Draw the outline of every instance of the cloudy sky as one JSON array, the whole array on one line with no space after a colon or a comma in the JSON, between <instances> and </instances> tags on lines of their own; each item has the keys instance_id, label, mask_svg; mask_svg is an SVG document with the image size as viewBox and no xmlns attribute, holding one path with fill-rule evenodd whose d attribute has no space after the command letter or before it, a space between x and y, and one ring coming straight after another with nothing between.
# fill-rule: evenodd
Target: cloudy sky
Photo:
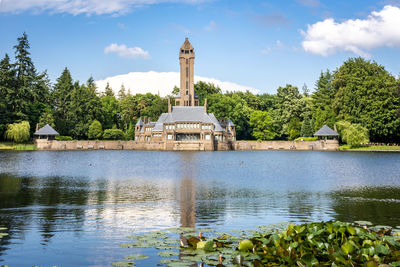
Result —
<instances>
[{"instance_id":1,"label":"cloudy sky","mask_svg":"<svg viewBox=\"0 0 400 267\"><path fill-rule=\"evenodd\" d=\"M55 81L65 66L70 69L74 79L85 81L92 75L98 81L126 81L133 90L145 90L147 81L152 81L149 90L162 90L174 83L178 70L178 49L188 36L196 51L195 74L225 86L241 89L247 88L261 92L275 93L278 87L288 83L301 87L305 82L311 90L321 70L338 68L347 58L359 56L377 61L395 75L400 74L400 1L338 0L291 0L252 1L234 0L24 0L0 0L0 57L7 53L14 55L13 47L17 39L25 30L30 40L32 57L37 68L47 71L51 80Z\"/></svg>"}]
</instances>

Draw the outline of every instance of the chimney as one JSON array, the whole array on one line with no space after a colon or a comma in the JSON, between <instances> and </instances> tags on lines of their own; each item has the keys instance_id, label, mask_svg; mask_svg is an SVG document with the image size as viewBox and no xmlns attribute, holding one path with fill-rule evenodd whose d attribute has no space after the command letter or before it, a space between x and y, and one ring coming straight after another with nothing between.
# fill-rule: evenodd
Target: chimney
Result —
<instances>
[{"instance_id":1,"label":"chimney","mask_svg":"<svg viewBox=\"0 0 400 267\"><path fill-rule=\"evenodd\" d=\"M204 109L207 114L207 99L206 97L204 104Z\"/></svg>"},{"instance_id":2,"label":"chimney","mask_svg":"<svg viewBox=\"0 0 400 267\"><path fill-rule=\"evenodd\" d=\"M171 107L170 98L168 98L168 113L171 113Z\"/></svg>"},{"instance_id":3,"label":"chimney","mask_svg":"<svg viewBox=\"0 0 400 267\"><path fill-rule=\"evenodd\" d=\"M39 129L39 126L37 122L36 127L36 131L40 130Z\"/></svg>"}]
</instances>

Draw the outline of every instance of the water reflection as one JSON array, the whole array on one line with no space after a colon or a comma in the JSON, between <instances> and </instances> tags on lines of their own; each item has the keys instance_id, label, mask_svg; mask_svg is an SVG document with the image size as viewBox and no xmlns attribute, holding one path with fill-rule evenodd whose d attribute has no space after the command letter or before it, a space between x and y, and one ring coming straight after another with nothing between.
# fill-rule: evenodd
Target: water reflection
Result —
<instances>
[{"instance_id":1,"label":"water reflection","mask_svg":"<svg viewBox=\"0 0 400 267\"><path fill-rule=\"evenodd\" d=\"M400 225L400 154L383 154L279 152L253 152L179 153L157 152L113 151L89 152L70 152L0 153L0 225L9 228L9 236L0 240L0 260L12 265L27 266L38 265L56 265L61 262L67 265L105 265L126 255L126 251L119 249L119 243L125 242L125 235L172 227L211 227L221 231L242 228L253 228L259 225L289 221L300 222L336 219L344 221L368 220L377 224ZM25 257L19 257L22 249Z\"/></svg>"}]
</instances>

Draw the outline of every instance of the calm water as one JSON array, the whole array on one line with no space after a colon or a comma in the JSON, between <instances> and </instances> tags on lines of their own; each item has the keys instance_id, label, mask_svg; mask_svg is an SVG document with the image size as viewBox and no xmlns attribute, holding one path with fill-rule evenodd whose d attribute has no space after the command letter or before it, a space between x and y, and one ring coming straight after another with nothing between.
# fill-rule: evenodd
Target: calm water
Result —
<instances>
[{"instance_id":1,"label":"calm water","mask_svg":"<svg viewBox=\"0 0 400 267\"><path fill-rule=\"evenodd\" d=\"M179 226L192 227L210 227L218 230L251 229L259 225L283 222L303 222L335 219L344 221L367 220L380 224L395 226L400 224L400 153L297 152L293 151L194 152L97 151L37 152L0 152L0 227L7 227L9 235L0 241L0 265L21 266L108 266L111 262L121 260L125 255L142 252L119 247L120 243L127 242L126 235ZM144 266L153 266L158 261L153 258L140 262Z\"/></svg>"}]
</instances>

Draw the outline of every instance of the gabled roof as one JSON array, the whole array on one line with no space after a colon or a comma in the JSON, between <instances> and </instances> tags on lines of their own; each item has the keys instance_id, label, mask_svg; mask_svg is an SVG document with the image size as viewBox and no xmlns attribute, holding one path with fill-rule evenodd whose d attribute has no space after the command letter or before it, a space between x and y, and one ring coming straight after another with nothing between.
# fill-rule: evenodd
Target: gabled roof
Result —
<instances>
[{"instance_id":1,"label":"gabled roof","mask_svg":"<svg viewBox=\"0 0 400 267\"><path fill-rule=\"evenodd\" d=\"M41 128L33 134L36 135L59 135L59 133L52 128L49 124L46 124L45 126Z\"/></svg>"},{"instance_id":2,"label":"gabled roof","mask_svg":"<svg viewBox=\"0 0 400 267\"><path fill-rule=\"evenodd\" d=\"M325 125L315 133L314 136L338 136L339 134L326 125Z\"/></svg>"},{"instance_id":3,"label":"gabled roof","mask_svg":"<svg viewBox=\"0 0 400 267\"><path fill-rule=\"evenodd\" d=\"M165 121L166 123L185 122L194 122L209 123L213 123L213 122L205 111L203 106L174 106L171 113L168 113L168 115Z\"/></svg>"},{"instance_id":4,"label":"gabled roof","mask_svg":"<svg viewBox=\"0 0 400 267\"><path fill-rule=\"evenodd\" d=\"M136 124L136 126L143 126L144 124L144 123L140 117Z\"/></svg>"},{"instance_id":5,"label":"gabled roof","mask_svg":"<svg viewBox=\"0 0 400 267\"><path fill-rule=\"evenodd\" d=\"M216 131L221 132L225 130L221 127L221 126L219 122L216 118L214 114L212 113L208 113L208 115L211 119L214 125L214 131Z\"/></svg>"},{"instance_id":6,"label":"gabled roof","mask_svg":"<svg viewBox=\"0 0 400 267\"><path fill-rule=\"evenodd\" d=\"M163 125L166 120L168 116L168 113L162 113L155 125L153 129L151 130L154 131L158 131L162 132L163 130Z\"/></svg>"},{"instance_id":7,"label":"gabled roof","mask_svg":"<svg viewBox=\"0 0 400 267\"><path fill-rule=\"evenodd\" d=\"M229 118L227 122L227 125L225 126L229 126L234 127L235 125L230 118Z\"/></svg>"}]
</instances>

